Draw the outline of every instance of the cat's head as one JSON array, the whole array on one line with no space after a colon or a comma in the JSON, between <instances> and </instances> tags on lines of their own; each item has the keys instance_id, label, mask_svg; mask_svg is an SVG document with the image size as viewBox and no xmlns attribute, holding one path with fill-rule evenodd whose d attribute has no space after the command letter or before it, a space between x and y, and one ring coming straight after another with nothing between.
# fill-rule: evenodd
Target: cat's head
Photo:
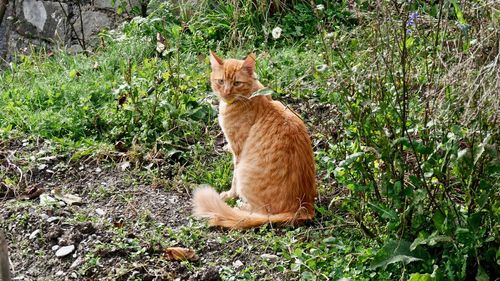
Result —
<instances>
[{"instance_id":1,"label":"cat's head","mask_svg":"<svg viewBox=\"0 0 500 281\"><path fill-rule=\"evenodd\" d=\"M210 77L212 88L217 94L222 99L226 102L231 104L234 100L247 98L251 95L255 80L254 70L255 72L255 54L248 55L244 60L228 59L220 59L214 52L210 51L210 59L212 71Z\"/></svg>"}]
</instances>

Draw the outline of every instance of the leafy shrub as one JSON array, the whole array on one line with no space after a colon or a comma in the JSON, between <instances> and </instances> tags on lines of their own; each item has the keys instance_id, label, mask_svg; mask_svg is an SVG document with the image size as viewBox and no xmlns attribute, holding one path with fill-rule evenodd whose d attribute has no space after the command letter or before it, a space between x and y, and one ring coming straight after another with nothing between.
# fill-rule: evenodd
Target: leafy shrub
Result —
<instances>
[{"instance_id":1,"label":"leafy shrub","mask_svg":"<svg viewBox=\"0 0 500 281\"><path fill-rule=\"evenodd\" d=\"M451 4L418 2L396 6L387 2L380 4L368 24L343 40L335 41L343 59L334 66L334 86L324 98L335 104L343 114L338 129L340 135L330 142L329 149L319 152L320 159L330 159L331 163L324 163L324 169L334 169L336 182L349 190L351 198L343 203L345 208L351 212L367 235L375 237L382 233L389 233L405 246L404 255L394 251L394 241L390 239L374 258L374 269L395 262L411 263L410 271L422 271L450 280L464 280L486 272L492 276L498 275L495 265L497 260L492 253L498 250L498 218L498 188L499 171L498 144L499 130L493 121L498 115L498 107L493 100L495 73L488 65L494 57L480 65L473 62L483 48L490 48L492 42L487 39L490 22L482 22L469 30L465 37L460 25L466 24L461 8L454 0ZM477 79L482 79L482 89L472 86ZM417 254L414 249L422 247L426 257ZM459 28L453 28L454 18L459 22ZM451 42L456 44L450 48L442 48ZM442 11L431 15L427 11ZM441 29L449 29L446 34L441 33ZM470 41L475 41L475 47L470 46Z\"/></svg>"}]
</instances>

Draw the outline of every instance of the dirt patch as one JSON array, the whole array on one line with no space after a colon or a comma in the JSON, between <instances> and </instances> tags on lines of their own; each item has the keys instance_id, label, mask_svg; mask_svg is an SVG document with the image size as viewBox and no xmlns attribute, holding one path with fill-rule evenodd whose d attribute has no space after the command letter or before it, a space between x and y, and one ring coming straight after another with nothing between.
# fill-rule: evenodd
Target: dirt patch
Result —
<instances>
[{"instance_id":1,"label":"dirt patch","mask_svg":"<svg viewBox=\"0 0 500 281\"><path fill-rule=\"evenodd\" d=\"M248 274L257 279L285 279L285 274L275 266L286 263L268 249L256 247L260 244L256 231L236 232L207 228L204 223L190 218L191 204L189 191L175 191L148 184L136 173L111 165L70 165L56 157L42 164L35 163L23 188L15 193L4 194L4 199L0 201L1 227L6 231L14 277L18 280L215 280L227 279ZM168 261L163 252L166 247L191 247L200 258L196 261ZM69 205L54 197L55 190L81 198L82 202Z\"/></svg>"}]
</instances>

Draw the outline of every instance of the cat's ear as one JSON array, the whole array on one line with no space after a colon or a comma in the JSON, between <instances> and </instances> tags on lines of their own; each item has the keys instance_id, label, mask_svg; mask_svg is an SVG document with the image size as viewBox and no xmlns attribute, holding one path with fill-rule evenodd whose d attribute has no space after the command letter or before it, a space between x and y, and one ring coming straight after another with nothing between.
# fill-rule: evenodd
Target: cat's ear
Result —
<instances>
[{"instance_id":1,"label":"cat's ear","mask_svg":"<svg viewBox=\"0 0 500 281\"><path fill-rule=\"evenodd\" d=\"M255 71L255 65L256 57L255 53L250 53L244 60L243 64L243 68L245 68L251 76Z\"/></svg>"},{"instance_id":2,"label":"cat's ear","mask_svg":"<svg viewBox=\"0 0 500 281\"><path fill-rule=\"evenodd\" d=\"M214 52L210 50L210 57L211 67L213 68L221 66L223 64L223 60L217 56Z\"/></svg>"}]
</instances>

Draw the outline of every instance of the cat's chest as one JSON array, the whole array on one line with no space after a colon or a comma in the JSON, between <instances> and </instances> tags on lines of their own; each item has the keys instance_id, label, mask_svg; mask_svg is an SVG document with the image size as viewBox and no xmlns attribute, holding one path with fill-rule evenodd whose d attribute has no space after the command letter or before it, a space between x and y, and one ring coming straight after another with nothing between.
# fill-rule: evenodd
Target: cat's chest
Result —
<instances>
[{"instance_id":1,"label":"cat's chest","mask_svg":"<svg viewBox=\"0 0 500 281\"><path fill-rule=\"evenodd\" d=\"M247 112L238 112L238 111L226 108L226 106L220 106L219 111L218 120L221 127L225 136L233 149L237 149L237 147L241 146L247 138L252 125L252 115Z\"/></svg>"}]
</instances>

